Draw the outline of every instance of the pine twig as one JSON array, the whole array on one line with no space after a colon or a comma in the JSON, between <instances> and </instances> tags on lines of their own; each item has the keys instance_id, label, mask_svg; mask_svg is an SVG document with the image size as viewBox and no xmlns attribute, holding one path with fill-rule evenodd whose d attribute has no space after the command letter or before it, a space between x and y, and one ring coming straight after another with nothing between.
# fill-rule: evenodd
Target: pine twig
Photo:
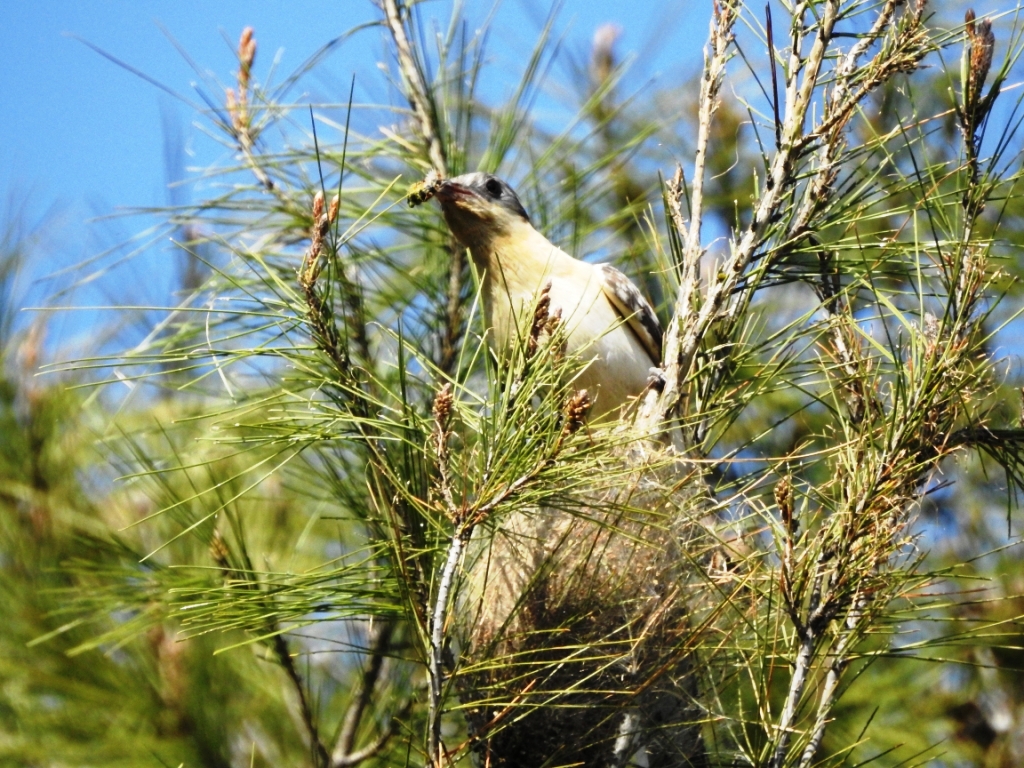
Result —
<instances>
[{"instance_id":1,"label":"pine twig","mask_svg":"<svg viewBox=\"0 0 1024 768\"><path fill-rule=\"evenodd\" d=\"M375 741L366 747L356 751L355 743L362 720L371 703L384 666L384 661L390 649L393 626L390 620L381 620L371 624L369 641L367 651L369 658L352 695L352 700L345 713L332 755L331 764L334 768L342 768L355 765L380 752L393 734L396 715L391 720Z\"/></svg>"},{"instance_id":2,"label":"pine twig","mask_svg":"<svg viewBox=\"0 0 1024 768\"><path fill-rule=\"evenodd\" d=\"M833 660L826 675L819 698L819 702L810 736L801 757L798 768L809 768L823 739L830 715L837 699L839 685L842 675L849 663L849 653L855 640L858 636L856 629L862 614L864 599L856 597L852 600L853 605L846 620L846 630L842 635L833 652Z\"/></svg>"},{"instance_id":3,"label":"pine twig","mask_svg":"<svg viewBox=\"0 0 1024 768\"><path fill-rule=\"evenodd\" d=\"M477 526L486 521L501 506L535 482L560 457L567 440L584 426L586 414L591 406L590 397L584 389L569 396L564 406L562 428L549 451L528 470L513 481L498 488L492 495L473 506L464 503L456 504L450 483L451 471L447 465L450 460L447 444L450 414L453 402L450 387L445 385L435 399L433 414L435 423L433 441L435 453L439 466L437 486L446 514L454 525L439 575L428 627L428 650L427 667L429 686L428 713L428 764L440 768L445 753L441 739L441 717L445 677L443 668L446 645L445 635L456 576L467 546ZM550 319L543 301L537 306L544 308L543 317L538 309L529 335L535 343Z\"/></svg>"},{"instance_id":4,"label":"pine twig","mask_svg":"<svg viewBox=\"0 0 1024 768\"><path fill-rule=\"evenodd\" d=\"M719 315L728 297L732 295L765 238L768 228L796 180L794 176L797 156L797 148L839 10L838 0L829 0L821 13L816 39L806 59L800 59L804 18L808 11L808 2L800 3L793 13L793 51L787 72L786 107L781 150L776 153L764 191L755 208L753 219L717 278L708 287L699 310L693 313L691 297L680 292L665 343L665 385L660 393L652 393L645 401L637 420L642 433L650 434L663 419L674 414L680 403L683 384L702 341L708 330ZM729 31L735 19L735 9L727 5L718 8L712 24L712 43L716 53L705 66L705 83L715 73L720 81L726 59ZM702 193L703 159L698 146L699 174L695 172L691 220L687 237L686 254L695 253L700 247L700 210ZM717 101L717 86L700 105L699 122L709 126Z\"/></svg>"},{"instance_id":5,"label":"pine twig","mask_svg":"<svg viewBox=\"0 0 1024 768\"><path fill-rule=\"evenodd\" d=\"M449 423L453 402L450 385L446 383L435 398L432 412L434 420L433 444L438 472L437 486L447 515L455 525L439 580L437 592L429 626L428 676L429 686L428 715L428 764L440 767L442 763L440 731L443 687L444 629L455 573L474 528L474 522L467 517L465 508L456 507L450 482L450 458L448 449Z\"/></svg>"},{"instance_id":6,"label":"pine twig","mask_svg":"<svg viewBox=\"0 0 1024 768\"><path fill-rule=\"evenodd\" d=\"M408 11L402 0L380 0L387 28L390 32L409 103L413 112L428 164L439 179L448 178L450 169L442 137L440 121L421 68L417 61L410 43L403 17ZM458 343L462 333L463 317L463 288L467 262L465 249L452 240L449 245L448 281L439 365L442 372L451 373L458 358Z\"/></svg>"},{"instance_id":7,"label":"pine twig","mask_svg":"<svg viewBox=\"0 0 1024 768\"><path fill-rule=\"evenodd\" d=\"M286 210L295 211L294 201L283 192L261 165L257 156L256 139L253 129L253 116L251 108L251 94L252 72L257 46L253 28L245 27L241 34L237 51L239 66L236 81L236 89L228 88L225 92L225 105L230 121L230 131L245 161L260 187L274 196Z\"/></svg>"},{"instance_id":8,"label":"pine twig","mask_svg":"<svg viewBox=\"0 0 1024 768\"><path fill-rule=\"evenodd\" d=\"M329 208L325 210L323 193L318 191L314 197L312 209L313 226L311 232L311 243L298 272L298 281L305 297L307 309L307 319L312 329L315 342L332 362L344 386L354 386L352 379L352 367L348 352L334 318L333 309L318 284L324 262L323 254L325 242L330 226L337 216L339 202L337 196L332 200ZM360 398L353 398L360 410L366 407Z\"/></svg>"},{"instance_id":9,"label":"pine twig","mask_svg":"<svg viewBox=\"0 0 1024 768\"><path fill-rule=\"evenodd\" d=\"M428 765L438 768L442 767L441 736L441 711L444 677L443 673L444 641L444 632L449 602L456 571L461 561L464 551L475 526L468 522L457 527L451 538L443 567L441 572L430 625L430 653L428 661L429 694L428 709Z\"/></svg>"},{"instance_id":10,"label":"pine twig","mask_svg":"<svg viewBox=\"0 0 1024 768\"><path fill-rule=\"evenodd\" d=\"M403 19L403 12L408 13L401 0L382 0L381 5L385 15L386 24L394 43L400 69L406 88L406 95L417 121L419 130L431 168L442 178L447 178L448 166L446 154L441 140L436 113L431 107L431 101L428 96L429 90L410 44Z\"/></svg>"},{"instance_id":11,"label":"pine twig","mask_svg":"<svg viewBox=\"0 0 1024 768\"><path fill-rule=\"evenodd\" d=\"M317 768L327 768L331 765L330 756L321 739L315 716L310 705L304 682L296 666L283 634L275 623L273 629L276 633L273 639L273 648L278 662L285 671L299 700L300 712L304 724L307 730L314 759L314 763Z\"/></svg>"},{"instance_id":12,"label":"pine twig","mask_svg":"<svg viewBox=\"0 0 1024 768\"><path fill-rule=\"evenodd\" d=\"M660 393L652 392L646 399L638 415L637 422L643 434L649 433L677 403L680 396L685 367L682 363L681 335L694 324L693 314L696 310L699 285L699 265L703 251L701 239L707 155L711 135L712 121L720 102L719 93L723 80L738 9L731 1L716 5L710 25L709 45L711 53L705 55L705 65L701 83L698 117L698 132L689 210L690 220L688 225L680 270L681 284L664 344L663 359L666 371L665 386ZM671 209L674 218L682 219L676 211L681 193L675 193L676 205ZM682 184L681 168L674 178L676 189Z\"/></svg>"},{"instance_id":13,"label":"pine twig","mask_svg":"<svg viewBox=\"0 0 1024 768\"><path fill-rule=\"evenodd\" d=\"M285 632L277 619L271 619L264 628L265 636L270 638L263 641L273 653L277 662L285 672L299 702L299 715L309 737L310 747L316 768L330 768L331 762L328 751L321 738L316 716L312 709L307 694L305 683L297 667L285 637ZM260 592L261 586L251 570L238 571L231 567L230 551L220 532L215 530L210 543L210 554L226 581L237 580L243 582L247 590ZM274 616L273 596L262 594L259 602L265 603L264 614L268 616Z\"/></svg>"}]
</instances>

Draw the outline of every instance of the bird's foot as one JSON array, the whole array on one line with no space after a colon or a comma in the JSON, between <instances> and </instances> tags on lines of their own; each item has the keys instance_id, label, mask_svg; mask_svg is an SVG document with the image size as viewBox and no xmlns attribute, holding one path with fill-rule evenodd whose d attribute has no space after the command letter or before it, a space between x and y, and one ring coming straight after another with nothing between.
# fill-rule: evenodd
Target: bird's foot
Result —
<instances>
[{"instance_id":1,"label":"bird's foot","mask_svg":"<svg viewBox=\"0 0 1024 768\"><path fill-rule=\"evenodd\" d=\"M664 390L666 382L664 371L660 368L656 367L651 367L649 370L649 374L646 386L649 389L660 393Z\"/></svg>"}]
</instances>

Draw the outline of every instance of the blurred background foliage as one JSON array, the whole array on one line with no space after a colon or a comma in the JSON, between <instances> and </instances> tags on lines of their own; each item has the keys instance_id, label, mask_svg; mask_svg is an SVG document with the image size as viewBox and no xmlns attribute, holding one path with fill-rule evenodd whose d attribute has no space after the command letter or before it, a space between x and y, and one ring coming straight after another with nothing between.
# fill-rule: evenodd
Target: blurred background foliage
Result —
<instances>
[{"instance_id":1,"label":"blurred background foliage","mask_svg":"<svg viewBox=\"0 0 1024 768\"><path fill-rule=\"evenodd\" d=\"M329 264L330 304L359 371L389 370L387 381L357 376L347 384L379 397L382 412L396 407L385 395L399 387L407 399L428 413L436 372L464 383L484 376L474 345L472 280L464 263L453 276L453 247L436 211L406 209L401 196L427 170L391 47L381 62L364 61L355 78L372 102L355 101L343 87L322 105L291 101L294 87L332 51L331 43L297 72L283 77L260 58L246 66L243 46L239 75L200 84L208 108L193 117L237 162L226 167L189 169L199 202L172 201L161 234L174 238L179 290L166 311L126 310L92 350L52 350L46 343L47 314L16 325L18 272L35 254L32 237L10 222L0 246L0 581L0 762L6 765L390 765L420 762L409 746L423 731L425 684L414 661L415 629L395 619L409 599L368 542L376 491L363 454L335 438L339 414L350 403L343 386L316 403L308 391L330 365L310 347L299 321L305 301L295 277L308 241L314 190L341 190L337 253ZM497 34L422 4L411 10L415 49L439 105L440 146L449 171L497 170L517 188L537 227L572 254L614 261L639 282L667 322L672 303L660 178L692 154L698 73L626 91L613 28L600 28L585 55L560 46L553 14L532 52L507 79L507 98L490 103L478 95ZM821 755L844 754L847 765L1015 766L1024 763L1024 570L1015 500L1000 469L963 454L946 464L922 502L914 533L932 578L915 608L892 612L892 637L880 637L846 685ZM723 257L730 228L741 226L764 175L757 92L767 86L757 9L751 9L748 28L737 31L741 56L717 117L706 200L709 262ZM864 143L926 115L940 115L919 136L931 164L957 160L959 138L950 95L957 66L963 3L935 3L928 24L950 30L931 67L872 93L852 129ZM721 427L731 460L716 467L716 481L726 489L822 433L824 415L782 388ZM1009 278L988 339L998 388L992 416L1016 424L1020 410L1019 281ZM757 310L771 331L797 319L813 294L804 278L818 266L796 262L781 266ZM982 215L1007 276L1021 274L1024 203L1014 186ZM1012 100L990 119L1011 128L983 145L1008 169L1020 167L1019 115ZM1006 16L994 20L998 57L1009 55L1019 28ZM896 230L903 200L895 189L886 200L893 213L859 227ZM430 425L392 414L412 442L425 439ZM910 142L885 162L906 169L919 161ZM935 195L953 194L954 179L938 180ZM405 338L424 355L403 362ZM257 30L261 44L273 46L273 30Z\"/></svg>"}]
</instances>

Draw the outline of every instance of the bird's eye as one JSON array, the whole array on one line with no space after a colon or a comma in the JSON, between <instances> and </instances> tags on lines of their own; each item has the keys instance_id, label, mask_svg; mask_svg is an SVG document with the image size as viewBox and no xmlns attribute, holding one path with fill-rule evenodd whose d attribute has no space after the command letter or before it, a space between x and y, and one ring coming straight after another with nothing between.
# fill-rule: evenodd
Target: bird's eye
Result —
<instances>
[{"instance_id":1,"label":"bird's eye","mask_svg":"<svg viewBox=\"0 0 1024 768\"><path fill-rule=\"evenodd\" d=\"M496 198L500 197L502 193L502 184L496 179L491 178L486 182L485 187L488 193L492 196Z\"/></svg>"}]
</instances>

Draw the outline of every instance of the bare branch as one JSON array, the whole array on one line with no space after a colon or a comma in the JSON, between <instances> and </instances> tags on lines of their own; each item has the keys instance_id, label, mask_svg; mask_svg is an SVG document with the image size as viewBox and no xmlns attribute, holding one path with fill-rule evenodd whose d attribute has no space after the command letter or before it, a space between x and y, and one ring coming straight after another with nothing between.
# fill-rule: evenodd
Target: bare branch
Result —
<instances>
[{"instance_id":1,"label":"bare branch","mask_svg":"<svg viewBox=\"0 0 1024 768\"><path fill-rule=\"evenodd\" d=\"M301 718L307 730L315 762L316 768L327 768L330 764L330 756L321 739L317 722L317 718L310 705L304 681L299 673L284 636L281 631L273 637L273 648L279 662L291 682L299 702Z\"/></svg>"},{"instance_id":2,"label":"bare branch","mask_svg":"<svg viewBox=\"0 0 1024 768\"><path fill-rule=\"evenodd\" d=\"M369 630L370 638L367 650L369 658L352 695L352 700L346 711L332 756L331 763L336 768L355 765L377 753L385 746L394 729L394 717L374 743L363 749L355 751L355 742L363 717L373 700L374 693L390 647L393 625L388 619L372 622Z\"/></svg>"},{"instance_id":3,"label":"bare branch","mask_svg":"<svg viewBox=\"0 0 1024 768\"><path fill-rule=\"evenodd\" d=\"M443 764L443 754L441 740L441 711L444 679L443 664L445 645L445 629L447 610L452 598L452 589L456 571L460 563L467 544L475 527L471 524L458 526L452 536L448 548L444 564L441 570L430 626L430 644L428 664L429 691L428 714L428 764L440 768Z\"/></svg>"},{"instance_id":4,"label":"bare branch","mask_svg":"<svg viewBox=\"0 0 1024 768\"><path fill-rule=\"evenodd\" d=\"M705 69L702 77L698 116L698 133L694 156L694 172L689 210L690 220L686 232L684 251L680 268L682 279L665 343L663 358L667 369L669 385L677 389L681 369L676 362L679 356L678 339L681 330L691 325L691 313L695 311L699 279L699 266L703 250L701 239L703 216L705 169L713 119L719 105L719 95L738 9L733 3L716 4L710 24L709 53L705 52ZM673 177L673 187L669 191L669 198L676 201L670 209L678 227L682 217L678 210L683 191L681 167ZM665 403L673 401L663 393L660 402ZM640 420L651 417L644 409L640 416ZM647 400L653 404L653 397Z\"/></svg>"},{"instance_id":5,"label":"bare branch","mask_svg":"<svg viewBox=\"0 0 1024 768\"><path fill-rule=\"evenodd\" d=\"M376 740L372 743L357 751L336 756L331 763L332 768L351 768L376 756L383 750L394 735L399 720L406 715L412 709L413 699L408 699L399 710L392 717Z\"/></svg>"},{"instance_id":6,"label":"bare branch","mask_svg":"<svg viewBox=\"0 0 1024 768\"><path fill-rule=\"evenodd\" d=\"M437 125L436 115L431 107L432 102L428 97L429 90L410 44L403 19L403 12L408 13L401 0L381 0L386 22L394 43L400 70L406 86L406 95L417 119L419 131L431 166L441 178L447 178L449 169L446 156Z\"/></svg>"},{"instance_id":7,"label":"bare branch","mask_svg":"<svg viewBox=\"0 0 1024 768\"><path fill-rule=\"evenodd\" d=\"M768 229L793 184L797 147L839 10L838 0L829 0L825 5L811 50L806 60L799 57L806 2L799 5L793 17L793 51L788 72L786 113L781 150L776 153L764 191L756 206L751 223L716 279L711 280L699 311L695 315L690 311L691 297L680 294L665 342L665 386L661 393L649 395L636 421L642 433L652 433L658 423L675 414L682 394L682 387L703 338L735 290L758 249L762 246ZM699 246L699 218L693 217L687 239L687 252ZM710 120L710 106L702 103L700 121ZM694 205L696 211L699 181L694 179ZM798 74L803 71L803 80L798 84ZM713 25L712 40L719 28ZM731 24L731 15L722 20ZM714 57L710 66L715 66Z\"/></svg>"},{"instance_id":8,"label":"bare branch","mask_svg":"<svg viewBox=\"0 0 1024 768\"><path fill-rule=\"evenodd\" d=\"M833 660L826 675L819 697L819 702L810 736L801 757L798 768L807 768L811 765L823 738L833 708L836 703L839 685L842 675L849 663L852 646L859 636L855 630L863 614L863 606L866 601L863 597L853 598L853 605L846 619L846 630L841 636L832 653Z\"/></svg>"}]
</instances>

